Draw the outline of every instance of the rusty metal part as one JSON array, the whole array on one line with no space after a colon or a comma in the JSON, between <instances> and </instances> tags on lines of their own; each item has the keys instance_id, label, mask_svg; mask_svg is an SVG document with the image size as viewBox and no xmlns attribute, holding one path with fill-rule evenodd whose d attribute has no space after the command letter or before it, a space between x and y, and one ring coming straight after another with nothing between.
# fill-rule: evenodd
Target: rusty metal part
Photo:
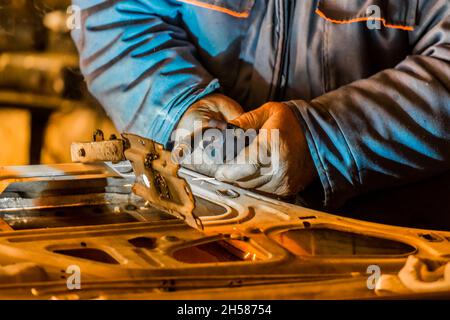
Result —
<instances>
[{"instance_id":1,"label":"rusty metal part","mask_svg":"<svg viewBox=\"0 0 450 320\"><path fill-rule=\"evenodd\" d=\"M106 141L104 139L104 133L98 129L93 134L93 142L78 143L76 142L71 144L71 158L73 162L89 163L110 161L115 163L126 160L124 153L126 143L123 139L118 139L113 135L110 140Z\"/></svg>"},{"instance_id":2,"label":"rusty metal part","mask_svg":"<svg viewBox=\"0 0 450 320\"><path fill-rule=\"evenodd\" d=\"M126 158L131 161L136 178L136 183L133 187L133 192L147 200L154 206L171 214L185 221L189 225L203 230L203 225L200 219L194 214L195 202L194 197L190 188L186 181L178 176L179 165L175 164L171 159L171 152L164 150L163 146L152 141L132 134L122 134L129 146L124 153Z\"/></svg>"},{"instance_id":3,"label":"rusty metal part","mask_svg":"<svg viewBox=\"0 0 450 320\"><path fill-rule=\"evenodd\" d=\"M110 140L108 141L91 142L83 143L73 143L71 146L71 157L74 162L90 163L97 162L104 162L108 161L115 162L119 162L125 160L124 151L124 147L123 140Z\"/></svg>"},{"instance_id":4,"label":"rusty metal part","mask_svg":"<svg viewBox=\"0 0 450 320\"><path fill-rule=\"evenodd\" d=\"M184 180L178 176L179 165L174 163L171 158L171 152L164 150L162 145L156 143L151 140L136 135L124 133L121 140L115 137L111 140L104 140L104 134L100 129L93 133L93 142L83 143L73 143L71 147L71 152L72 160L76 162L89 163L103 161L107 161L118 162L126 159L131 161L136 178L136 182L132 189L135 193L151 203L155 207L165 211L187 222L187 224L196 228L203 229L202 221L194 214L195 201L189 186Z\"/></svg>"}]
</instances>

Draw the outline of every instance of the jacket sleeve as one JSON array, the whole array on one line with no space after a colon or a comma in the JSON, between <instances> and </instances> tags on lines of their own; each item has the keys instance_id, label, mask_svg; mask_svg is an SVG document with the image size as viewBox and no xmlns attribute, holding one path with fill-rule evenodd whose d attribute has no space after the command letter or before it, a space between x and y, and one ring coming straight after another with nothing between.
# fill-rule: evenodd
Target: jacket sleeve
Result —
<instances>
[{"instance_id":1,"label":"jacket sleeve","mask_svg":"<svg viewBox=\"0 0 450 320\"><path fill-rule=\"evenodd\" d=\"M450 169L450 5L448 1L422 1L422 22L410 35L412 54L394 68L385 70L369 78L355 82L319 97L309 102L301 101L287 102L298 107L300 121L305 129L309 147L324 189L326 207L338 207L350 198L373 189L377 189L409 183L430 176L438 174Z\"/></svg>"},{"instance_id":2,"label":"jacket sleeve","mask_svg":"<svg viewBox=\"0 0 450 320\"><path fill-rule=\"evenodd\" d=\"M196 51L181 26L178 6L173 0L144 1L137 0L73 0L73 5L78 7L81 13L81 26L72 31L72 36L80 53L80 65L90 91L104 107L119 131L126 131L147 137L163 144L167 143L174 128L184 112L193 102L218 89L219 83L200 64L196 57Z\"/></svg>"}]
</instances>

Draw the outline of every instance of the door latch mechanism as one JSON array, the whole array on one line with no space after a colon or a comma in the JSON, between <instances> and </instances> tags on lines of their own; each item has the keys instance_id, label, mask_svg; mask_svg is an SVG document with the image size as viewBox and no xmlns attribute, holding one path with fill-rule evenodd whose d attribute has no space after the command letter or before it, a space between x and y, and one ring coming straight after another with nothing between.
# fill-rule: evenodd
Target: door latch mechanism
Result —
<instances>
[{"instance_id":1,"label":"door latch mechanism","mask_svg":"<svg viewBox=\"0 0 450 320\"><path fill-rule=\"evenodd\" d=\"M153 206L183 220L192 227L203 230L203 225L200 219L194 214L195 200L189 185L184 179L178 176L179 165L172 160L170 151L165 150L162 145L148 139L132 134L125 133L119 138L113 136L108 140L104 140L102 131L98 130L94 133L94 141L83 143L73 143L71 147L71 161L84 163L101 162L117 162L129 160L133 168L136 177L136 181L132 189L134 193L143 198Z\"/></svg>"}]
</instances>

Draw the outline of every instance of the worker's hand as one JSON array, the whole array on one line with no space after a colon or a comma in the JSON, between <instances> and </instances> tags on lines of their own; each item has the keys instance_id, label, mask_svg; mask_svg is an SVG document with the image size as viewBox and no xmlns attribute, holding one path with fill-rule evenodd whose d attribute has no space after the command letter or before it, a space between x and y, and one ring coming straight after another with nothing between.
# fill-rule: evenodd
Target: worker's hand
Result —
<instances>
[{"instance_id":1,"label":"worker's hand","mask_svg":"<svg viewBox=\"0 0 450 320\"><path fill-rule=\"evenodd\" d=\"M222 94L211 94L200 100L191 106L185 113L179 122L175 131L173 139L178 142L183 140L196 133L201 134L201 130L205 128L214 128L218 122L226 123L240 116L244 112L241 106L234 100ZM207 157L203 155L203 151L197 148L190 150L191 154L182 161L180 161L182 166L203 174L213 177L219 165L210 161L194 161L194 159L204 159Z\"/></svg>"},{"instance_id":2,"label":"worker's hand","mask_svg":"<svg viewBox=\"0 0 450 320\"><path fill-rule=\"evenodd\" d=\"M256 190L280 196L290 196L306 188L315 178L317 174L307 146L306 139L295 113L286 104L270 102L255 110L244 114L238 118L229 122L246 130L251 129L259 130L257 138L246 148L241 151L235 161L222 165L215 174L216 179L226 182L233 183L243 188Z\"/></svg>"}]
</instances>

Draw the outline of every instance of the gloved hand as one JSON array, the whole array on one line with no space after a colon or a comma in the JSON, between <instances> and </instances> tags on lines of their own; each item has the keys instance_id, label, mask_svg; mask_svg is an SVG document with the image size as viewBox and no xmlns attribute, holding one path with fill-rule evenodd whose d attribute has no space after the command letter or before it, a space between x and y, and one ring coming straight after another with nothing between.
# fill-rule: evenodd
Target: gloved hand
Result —
<instances>
[{"instance_id":1,"label":"gloved hand","mask_svg":"<svg viewBox=\"0 0 450 320\"><path fill-rule=\"evenodd\" d=\"M297 193L307 187L316 177L317 173L309 152L305 136L294 112L287 105L282 103L270 102L255 110L244 114L238 118L229 122L246 130L251 129L259 130L257 138L246 148L242 150L234 161L220 166L215 175L218 180L235 184L243 188L256 190L280 196L289 196Z\"/></svg>"},{"instance_id":2,"label":"gloved hand","mask_svg":"<svg viewBox=\"0 0 450 320\"><path fill-rule=\"evenodd\" d=\"M180 120L174 133L177 137L173 140L179 141L187 139L197 131L200 131L204 128L208 128L215 127L217 121L222 122L227 122L240 116L244 111L240 105L232 99L222 94L211 94L195 103L188 109ZM198 154L200 159L203 157L202 152L198 147L193 150L190 150L192 154L183 161L180 162L182 166L203 174L214 177L215 173L218 168L218 164L203 161L198 163L192 161Z\"/></svg>"}]
</instances>

